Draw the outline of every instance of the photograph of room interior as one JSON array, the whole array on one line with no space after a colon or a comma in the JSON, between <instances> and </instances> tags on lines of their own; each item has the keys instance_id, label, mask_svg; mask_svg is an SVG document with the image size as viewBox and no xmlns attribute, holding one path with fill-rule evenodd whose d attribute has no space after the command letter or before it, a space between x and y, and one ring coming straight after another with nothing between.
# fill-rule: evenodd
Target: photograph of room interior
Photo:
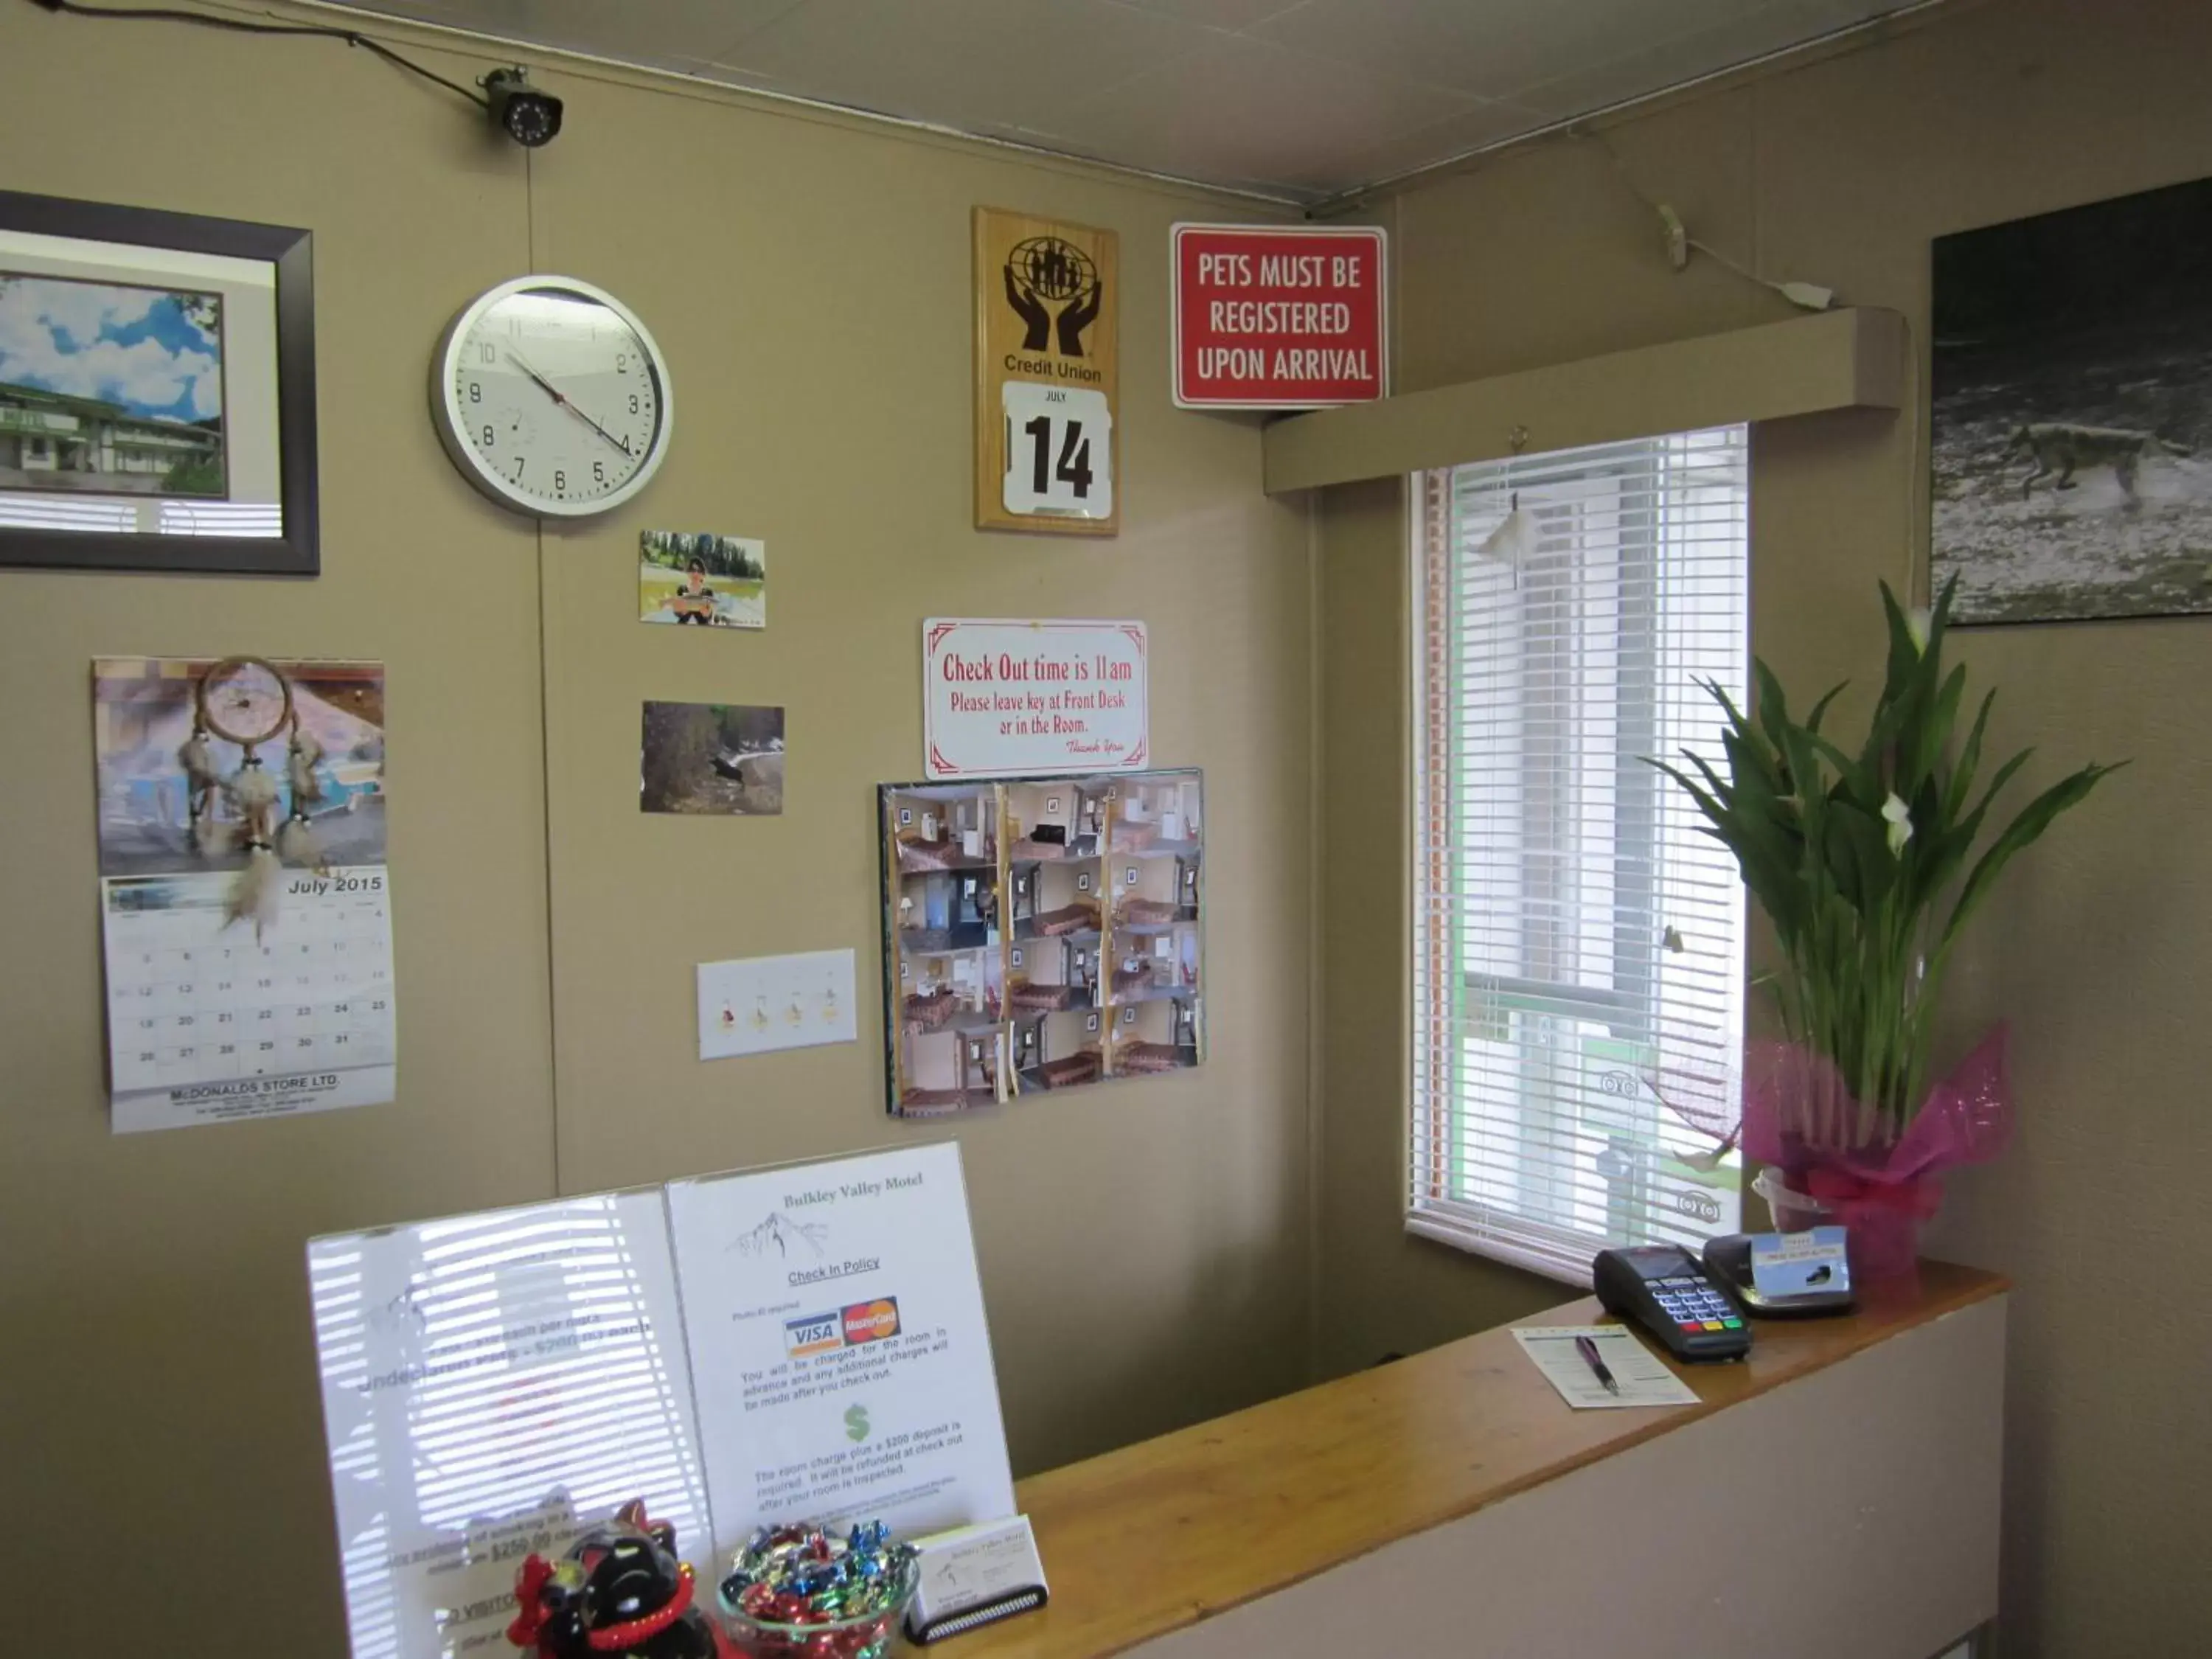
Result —
<instances>
[{"instance_id":1,"label":"photograph of room interior","mask_svg":"<svg viewBox=\"0 0 2212 1659\"><path fill-rule=\"evenodd\" d=\"M2208 1255L2212 890L2189 832L2212 808L2212 433L2204 356L2212 292L2212 9L2193 0L744 0L0 1L0 771L10 786L0 957L0 1496L36 1531L0 1653L66 1653L157 1612L165 1650L362 1659L773 1651L763 1624L878 1620L848 1646L994 1655L1619 1654L1641 1659L2045 1659L2212 1652L2200 1515L2212 1460L2197 1392L2212 1331L2182 1268ZM103 1625L84 1562L129 1587Z\"/></svg>"},{"instance_id":2,"label":"photograph of room interior","mask_svg":"<svg viewBox=\"0 0 2212 1659\"><path fill-rule=\"evenodd\" d=\"M1118 1077L1137 1077L1200 1064L1203 785L1198 773L1161 772L961 785L884 786L881 803L887 833L886 957L892 1110L901 1115L929 1115Z\"/></svg>"}]
</instances>

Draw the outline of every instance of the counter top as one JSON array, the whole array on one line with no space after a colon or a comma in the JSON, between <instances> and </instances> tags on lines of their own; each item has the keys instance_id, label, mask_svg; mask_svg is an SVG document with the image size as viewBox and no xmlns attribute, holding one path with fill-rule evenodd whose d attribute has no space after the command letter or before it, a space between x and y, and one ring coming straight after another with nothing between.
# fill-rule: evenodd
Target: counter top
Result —
<instances>
[{"instance_id":1,"label":"counter top","mask_svg":"<svg viewBox=\"0 0 2212 1659\"><path fill-rule=\"evenodd\" d=\"M1755 1322L1753 1349L1745 1363L1676 1367L1701 1397L1696 1407L1571 1411L1503 1327L1018 1483L1017 1500L1032 1521L1052 1592L1048 1607L956 1638L951 1659L1103 1659L1485 1507L1843 1360L1895 1334L2007 1291L2001 1276L1952 1264L1923 1262L1917 1290L1869 1298L1851 1316ZM1524 1325L1608 1323L1592 1297L1532 1315Z\"/></svg>"}]
</instances>

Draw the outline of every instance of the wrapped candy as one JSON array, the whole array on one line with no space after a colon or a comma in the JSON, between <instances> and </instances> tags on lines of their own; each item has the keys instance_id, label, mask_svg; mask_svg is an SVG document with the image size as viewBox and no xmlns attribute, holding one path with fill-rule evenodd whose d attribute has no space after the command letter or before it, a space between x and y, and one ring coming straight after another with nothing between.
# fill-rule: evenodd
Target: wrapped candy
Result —
<instances>
[{"instance_id":1,"label":"wrapped candy","mask_svg":"<svg viewBox=\"0 0 2212 1659\"><path fill-rule=\"evenodd\" d=\"M737 1555L720 1589L729 1636L739 1653L761 1659L878 1659L888 1650L894 1629L915 1589L918 1574L913 1547L891 1541L885 1522L854 1526L843 1537L816 1525L761 1528Z\"/></svg>"}]
</instances>

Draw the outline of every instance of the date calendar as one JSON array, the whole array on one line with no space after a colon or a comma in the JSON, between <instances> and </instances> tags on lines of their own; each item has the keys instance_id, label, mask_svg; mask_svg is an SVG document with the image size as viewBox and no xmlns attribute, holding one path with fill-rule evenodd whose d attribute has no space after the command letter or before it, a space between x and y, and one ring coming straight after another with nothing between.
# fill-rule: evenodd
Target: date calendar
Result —
<instances>
[{"instance_id":1,"label":"date calendar","mask_svg":"<svg viewBox=\"0 0 2212 1659\"><path fill-rule=\"evenodd\" d=\"M388 873L379 866L285 872L278 920L258 938L250 921L226 923L225 901L233 876L216 872L107 878L102 882L113 1126L118 1133L325 1109L391 1100L396 1058Z\"/></svg>"}]
</instances>

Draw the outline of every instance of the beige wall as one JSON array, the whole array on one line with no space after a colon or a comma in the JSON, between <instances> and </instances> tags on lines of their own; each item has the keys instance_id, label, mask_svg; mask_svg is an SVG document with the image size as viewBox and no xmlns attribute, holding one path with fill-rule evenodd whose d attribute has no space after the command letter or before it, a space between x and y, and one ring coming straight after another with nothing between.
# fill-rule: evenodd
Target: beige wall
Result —
<instances>
[{"instance_id":1,"label":"beige wall","mask_svg":"<svg viewBox=\"0 0 2212 1659\"><path fill-rule=\"evenodd\" d=\"M1030 1470L1231 1407L1303 1381L1309 1304L1306 1000L1311 679L1309 544L1303 514L1261 497L1257 421L1174 412L1165 382L1166 227L1230 205L987 149L777 112L640 78L548 69L569 130L534 157L493 140L449 97L333 43L246 40L167 26L99 24L0 6L0 143L10 188L311 227L316 238L325 575L312 582L0 572L0 769L12 795L0 875L0 1510L37 1531L54 1592L17 1595L0 1649L61 1651L127 1623L179 1655L343 1650L301 1246L307 1235L726 1166L958 1133L963 1142L1016 1465ZM1032 1103L947 1127L900 1125L883 1115L872 784L918 771L919 621L929 613L1139 616L1152 628L1154 744L1164 763L1205 767L1211 816L1209 1065L1197 1072ZM249 652L383 658L389 666L401 1099L380 1109L118 1139L106 1127L87 669L95 652ZM479 498L441 453L426 409L427 360L441 325L476 291L535 265L608 284L641 312L673 360L680 418L671 461L641 500L599 525L546 534ZM970 531L969 207L985 201L1114 226L1122 234L1124 532L1097 547ZM781 819L711 823L641 816L635 805L641 699L779 701L789 708L790 801ZM702 1066L695 1059L692 964L727 955L852 945L866 1010L858 1045ZM772 560L770 628L756 637L643 628L635 619L635 536L647 525L764 536ZM437 68L469 79L489 64L437 50Z\"/></svg>"},{"instance_id":2,"label":"beige wall","mask_svg":"<svg viewBox=\"0 0 2212 1659\"><path fill-rule=\"evenodd\" d=\"M2164 1264L2200 1260L2212 1245L2200 1184L2212 1143L2203 1095L2212 897L2191 829L2212 806L2212 744L2197 710L2211 677L2212 623L2175 619L1976 632L1958 645L1977 683L2002 686L1995 730L2008 748L2037 744L2028 787L2088 758L2136 757L2137 764L2017 866L1954 975L1954 1038L2002 1012L2014 1019L2020 1139L2002 1164L1956 1179L1935 1247L2016 1275L2008 1425L2007 1653L2053 1656L2184 1651L2211 1616L2198 1524L2212 1457L2197 1401L2212 1320L2168 1291ZM1771 276L1834 284L1846 298L1905 312L1924 355L1929 238L1948 231L2212 173L2212 10L2184 0L2011 0L1956 9L1830 59L1705 93L1607 129L1605 137L1638 187L1680 208L1695 234ZM1405 540L1393 484L1332 492L1323 511L1324 1012L1322 1361L1332 1371L1512 1318L1557 1298L1550 1284L1403 1237L1400 1228L1405 1036L1402 820L1376 805L1402 799ZM1672 274L1653 220L1595 140L1557 140L1510 155L1379 204L1397 243L1400 385L1410 390L1764 320L1787 308L1707 261ZM1773 424L1755 434L1753 643L1793 686L1879 672L1874 579L1907 580L1924 520L1918 419L1847 414Z\"/></svg>"},{"instance_id":3,"label":"beige wall","mask_svg":"<svg viewBox=\"0 0 2212 1659\"><path fill-rule=\"evenodd\" d=\"M299 1247L309 1233L927 1134L881 1116L878 1012L856 1046L702 1066L692 1060L690 966L702 957L849 944L875 973L872 784L915 772L916 623L925 613L1140 615L1154 629L1155 734L1164 762L1208 769L1210 1062L1201 1072L1011 1108L961 1126L1017 1465L1039 1468L1295 1385L1315 1309L1328 1370L1490 1325L1557 1299L1553 1286L1402 1237L1403 534L1394 484L1330 493L1316 568L1298 510L1261 499L1256 424L1171 411L1164 376L1166 225L1235 209L1083 171L611 75L552 71L572 127L534 159L484 139L444 95L336 47L65 20L0 7L0 134L11 187L313 227L317 237L325 574L313 583L0 573L0 769L15 796L0 872L0 1506L76 1543L179 1653L234 1653L240 1595L301 1654L339 1650L337 1595ZM1958 980L1958 1029L2001 1010L2016 1019L2022 1139L2003 1164L1958 1181L1939 1243L2021 1278L2012 1323L2008 1604L2022 1653L2168 1652L2203 1607L2191 1542L2212 1457L2191 1403L2208 1330L2149 1291L2146 1261L2212 1245L2199 1196L2206 881L2184 849L2211 776L2195 702L2203 623L2178 620L1977 635L1962 649L1978 678L2004 685L2000 735L2066 763L2132 754L2139 764L2021 866ZM384 1109L117 1140L105 1125L84 674L94 653L246 651L382 657L390 666L403 1097ZM1626 169L1733 255L1925 319L1925 242L1940 232L2212 172L2212 16L2178 0L2002 0L1819 64L1700 94L1607 130ZM1411 389L1761 320L1781 307L1708 263L1670 274L1649 218L1594 142L1546 143L1381 204L1398 242L1401 386ZM641 503L601 526L538 536L467 489L439 452L424 406L425 358L441 324L474 291L532 265L568 270L624 294L673 355L683 397L675 457ZM1127 528L1104 548L979 535L968 527L967 208L980 201L1049 210L1121 230ZM1909 574L1918 461L1913 423L1854 414L1762 429L1754 468L1756 643L1796 683L1867 668L1870 579ZM737 824L641 817L633 807L638 702L647 697L781 700L791 711L789 815ZM630 619L634 532L648 525L714 528L769 541L772 626L755 638L645 629ZM1307 975L1321 934L1319 1228L1309 1206ZM21 1597L10 1635L36 1647L82 1639L84 1614Z\"/></svg>"}]
</instances>

